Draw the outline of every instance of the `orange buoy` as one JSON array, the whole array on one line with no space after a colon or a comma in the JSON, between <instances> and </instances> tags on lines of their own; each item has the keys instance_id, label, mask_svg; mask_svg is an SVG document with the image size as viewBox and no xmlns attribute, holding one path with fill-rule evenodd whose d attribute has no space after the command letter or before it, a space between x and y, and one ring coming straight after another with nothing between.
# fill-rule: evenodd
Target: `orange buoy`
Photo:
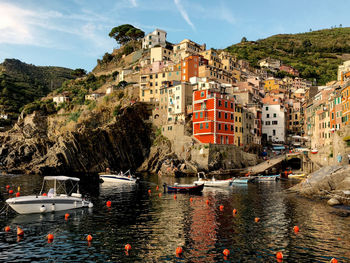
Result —
<instances>
[{"instance_id":1,"label":"orange buoy","mask_svg":"<svg viewBox=\"0 0 350 263\"><path fill-rule=\"evenodd\" d=\"M209 205L209 200L206 200L206 204Z\"/></svg>"},{"instance_id":2,"label":"orange buoy","mask_svg":"<svg viewBox=\"0 0 350 263\"><path fill-rule=\"evenodd\" d=\"M23 236L24 235L24 231L19 227L17 227L17 236Z\"/></svg>"},{"instance_id":3,"label":"orange buoy","mask_svg":"<svg viewBox=\"0 0 350 263\"><path fill-rule=\"evenodd\" d=\"M233 214L236 215L237 214L237 210L235 209L233 209Z\"/></svg>"},{"instance_id":4,"label":"orange buoy","mask_svg":"<svg viewBox=\"0 0 350 263\"><path fill-rule=\"evenodd\" d=\"M223 252L223 253L226 257L229 256L230 252L228 249L224 249Z\"/></svg>"},{"instance_id":5,"label":"orange buoy","mask_svg":"<svg viewBox=\"0 0 350 263\"><path fill-rule=\"evenodd\" d=\"M86 238L86 239L88 242L92 241L92 236L90 235L89 234Z\"/></svg>"},{"instance_id":6,"label":"orange buoy","mask_svg":"<svg viewBox=\"0 0 350 263\"><path fill-rule=\"evenodd\" d=\"M54 235L52 234L48 234L47 237L47 239L52 241L54 239Z\"/></svg>"},{"instance_id":7,"label":"orange buoy","mask_svg":"<svg viewBox=\"0 0 350 263\"><path fill-rule=\"evenodd\" d=\"M277 252L276 254L276 258L279 259L283 259L283 253L281 252Z\"/></svg>"},{"instance_id":8,"label":"orange buoy","mask_svg":"<svg viewBox=\"0 0 350 263\"><path fill-rule=\"evenodd\" d=\"M293 229L295 233L298 233L299 231L299 227L298 226L294 226Z\"/></svg>"},{"instance_id":9,"label":"orange buoy","mask_svg":"<svg viewBox=\"0 0 350 263\"><path fill-rule=\"evenodd\" d=\"M182 247L177 247L176 250L176 255L181 255L183 251Z\"/></svg>"},{"instance_id":10,"label":"orange buoy","mask_svg":"<svg viewBox=\"0 0 350 263\"><path fill-rule=\"evenodd\" d=\"M69 220L68 219L70 215L71 214L67 213L65 215L65 220Z\"/></svg>"},{"instance_id":11,"label":"orange buoy","mask_svg":"<svg viewBox=\"0 0 350 263\"><path fill-rule=\"evenodd\" d=\"M177 198L176 194L175 193L173 198L174 198L175 201Z\"/></svg>"},{"instance_id":12,"label":"orange buoy","mask_svg":"<svg viewBox=\"0 0 350 263\"><path fill-rule=\"evenodd\" d=\"M131 249L131 245L130 244L126 244L125 246L125 250L128 251L132 250Z\"/></svg>"},{"instance_id":13,"label":"orange buoy","mask_svg":"<svg viewBox=\"0 0 350 263\"><path fill-rule=\"evenodd\" d=\"M13 190L9 190L9 192L8 190L9 194L13 194Z\"/></svg>"},{"instance_id":14,"label":"orange buoy","mask_svg":"<svg viewBox=\"0 0 350 263\"><path fill-rule=\"evenodd\" d=\"M151 190L149 188L148 193L149 194L151 194Z\"/></svg>"},{"instance_id":15,"label":"orange buoy","mask_svg":"<svg viewBox=\"0 0 350 263\"><path fill-rule=\"evenodd\" d=\"M9 189L10 187L10 185L6 185L6 189Z\"/></svg>"},{"instance_id":16,"label":"orange buoy","mask_svg":"<svg viewBox=\"0 0 350 263\"><path fill-rule=\"evenodd\" d=\"M107 207L111 207L111 201L107 201L106 204Z\"/></svg>"},{"instance_id":17,"label":"orange buoy","mask_svg":"<svg viewBox=\"0 0 350 263\"><path fill-rule=\"evenodd\" d=\"M255 220L255 222L259 222L260 220L260 218L256 217Z\"/></svg>"},{"instance_id":18,"label":"orange buoy","mask_svg":"<svg viewBox=\"0 0 350 263\"><path fill-rule=\"evenodd\" d=\"M16 197L19 197L20 196L20 192L17 192L16 195Z\"/></svg>"},{"instance_id":19,"label":"orange buoy","mask_svg":"<svg viewBox=\"0 0 350 263\"><path fill-rule=\"evenodd\" d=\"M8 226L7 226L4 228L5 232L9 232L10 231L10 227Z\"/></svg>"},{"instance_id":20,"label":"orange buoy","mask_svg":"<svg viewBox=\"0 0 350 263\"><path fill-rule=\"evenodd\" d=\"M191 196L190 201L191 202L193 202L193 198Z\"/></svg>"},{"instance_id":21,"label":"orange buoy","mask_svg":"<svg viewBox=\"0 0 350 263\"><path fill-rule=\"evenodd\" d=\"M157 184L156 189L157 192L159 190L159 186Z\"/></svg>"},{"instance_id":22,"label":"orange buoy","mask_svg":"<svg viewBox=\"0 0 350 263\"><path fill-rule=\"evenodd\" d=\"M336 258L332 258L330 262L331 263L338 263L338 260Z\"/></svg>"},{"instance_id":23,"label":"orange buoy","mask_svg":"<svg viewBox=\"0 0 350 263\"><path fill-rule=\"evenodd\" d=\"M158 197L162 197L162 193L157 194L160 196Z\"/></svg>"},{"instance_id":24,"label":"orange buoy","mask_svg":"<svg viewBox=\"0 0 350 263\"><path fill-rule=\"evenodd\" d=\"M223 211L224 210L224 206L222 205L219 206L220 211Z\"/></svg>"},{"instance_id":25,"label":"orange buoy","mask_svg":"<svg viewBox=\"0 0 350 263\"><path fill-rule=\"evenodd\" d=\"M42 196L47 196L47 193L43 193Z\"/></svg>"}]
</instances>

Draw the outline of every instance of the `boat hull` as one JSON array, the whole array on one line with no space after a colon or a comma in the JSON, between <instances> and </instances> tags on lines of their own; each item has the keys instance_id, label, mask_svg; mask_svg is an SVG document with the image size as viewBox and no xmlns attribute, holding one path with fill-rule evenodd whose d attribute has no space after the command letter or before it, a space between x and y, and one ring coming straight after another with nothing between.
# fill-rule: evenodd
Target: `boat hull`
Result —
<instances>
[{"instance_id":1,"label":"boat hull","mask_svg":"<svg viewBox=\"0 0 350 263\"><path fill-rule=\"evenodd\" d=\"M204 187L204 184L200 184L196 185L181 185L167 186L168 193L169 192L184 193L197 194L202 192Z\"/></svg>"},{"instance_id":2,"label":"boat hull","mask_svg":"<svg viewBox=\"0 0 350 263\"><path fill-rule=\"evenodd\" d=\"M194 184L204 184L205 187L227 187L231 185L232 181L232 179L227 179L229 180L202 180L194 181Z\"/></svg>"},{"instance_id":3,"label":"boat hull","mask_svg":"<svg viewBox=\"0 0 350 263\"><path fill-rule=\"evenodd\" d=\"M254 181L255 178L243 177L241 178L239 178L233 179L232 183L235 184L247 184Z\"/></svg>"},{"instance_id":4,"label":"boat hull","mask_svg":"<svg viewBox=\"0 0 350 263\"><path fill-rule=\"evenodd\" d=\"M265 176L257 176L255 180L258 182L268 182L277 181L279 179L280 175L269 175Z\"/></svg>"},{"instance_id":5,"label":"boat hull","mask_svg":"<svg viewBox=\"0 0 350 263\"><path fill-rule=\"evenodd\" d=\"M21 197L17 197L6 200L7 204L14 210L18 213L21 214L44 213L74 209L84 207L89 207L90 202L81 199L83 198L68 196L56 196L52 197L44 196L25 196Z\"/></svg>"}]
</instances>

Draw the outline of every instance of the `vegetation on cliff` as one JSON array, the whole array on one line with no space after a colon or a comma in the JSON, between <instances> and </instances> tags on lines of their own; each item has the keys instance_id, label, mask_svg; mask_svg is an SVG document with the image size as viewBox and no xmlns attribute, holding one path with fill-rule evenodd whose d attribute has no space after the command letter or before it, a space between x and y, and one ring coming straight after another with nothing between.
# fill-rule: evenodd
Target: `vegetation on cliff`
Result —
<instances>
[{"instance_id":1,"label":"vegetation on cliff","mask_svg":"<svg viewBox=\"0 0 350 263\"><path fill-rule=\"evenodd\" d=\"M258 60L269 57L281 60L285 64L289 65L297 69L300 73L302 77L311 80L316 79L318 84L322 85L337 78L337 70L338 66L350 53L350 27L346 28L341 28L327 29L297 34L281 34L272 36L265 39L254 41L246 41L227 47L226 50L237 56L238 59L245 59L249 61L253 67L258 67Z\"/></svg>"},{"instance_id":2,"label":"vegetation on cliff","mask_svg":"<svg viewBox=\"0 0 350 263\"><path fill-rule=\"evenodd\" d=\"M10 119L6 124L11 124L12 121L16 119L24 106L33 101L45 96L51 91L60 87L65 80L76 78L71 75L72 71L71 69L58 67L40 67L27 64L15 59L6 59L0 66L0 113L4 112L9 115Z\"/></svg>"}]
</instances>

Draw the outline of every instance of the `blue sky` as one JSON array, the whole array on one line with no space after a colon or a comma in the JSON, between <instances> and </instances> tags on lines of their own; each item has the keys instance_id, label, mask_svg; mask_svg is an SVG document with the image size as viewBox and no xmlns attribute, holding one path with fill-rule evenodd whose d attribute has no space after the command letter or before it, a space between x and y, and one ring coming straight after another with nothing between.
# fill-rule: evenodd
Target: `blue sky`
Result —
<instances>
[{"instance_id":1,"label":"blue sky","mask_svg":"<svg viewBox=\"0 0 350 263\"><path fill-rule=\"evenodd\" d=\"M244 35L249 40L255 40L282 33L297 33L326 28L336 25L350 26L350 2L346 0L296 0L292 1L278 0L164 0L97 0L0 0L0 63L6 58L16 58L35 65L45 65L60 66L72 68L83 68L90 72L96 64L96 60L102 57L105 52L110 52L119 45L107 35L112 27L127 23L142 29L147 34L155 28L165 29L168 33L168 41L175 43L180 42L183 38L188 38L200 44L206 43L208 48L223 48L240 41Z\"/></svg>"}]
</instances>

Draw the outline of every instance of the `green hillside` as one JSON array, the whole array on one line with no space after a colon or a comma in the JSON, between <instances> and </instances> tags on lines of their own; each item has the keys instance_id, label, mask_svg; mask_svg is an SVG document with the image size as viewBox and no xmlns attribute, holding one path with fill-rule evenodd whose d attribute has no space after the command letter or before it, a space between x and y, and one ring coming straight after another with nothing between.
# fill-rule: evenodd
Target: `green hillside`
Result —
<instances>
[{"instance_id":1,"label":"green hillside","mask_svg":"<svg viewBox=\"0 0 350 263\"><path fill-rule=\"evenodd\" d=\"M67 68L55 67L39 67L27 64L15 59L6 59L0 66L0 113L4 112L8 114L12 120L15 120L18 116L23 106L35 100L45 96L51 91L60 87L65 80L74 78L71 74L72 70ZM2 120L1 127L7 124L11 124L11 120L7 121Z\"/></svg>"},{"instance_id":2,"label":"green hillside","mask_svg":"<svg viewBox=\"0 0 350 263\"><path fill-rule=\"evenodd\" d=\"M249 61L253 67L258 67L258 60L268 57L279 59L285 64L293 66L301 73L301 77L311 80L316 79L319 86L337 78L337 68L344 58L350 59L350 27L347 28L341 28L327 29L297 34L281 34L257 41L251 41L243 42L227 47L226 50L236 55L238 59L245 59Z\"/></svg>"}]
</instances>

